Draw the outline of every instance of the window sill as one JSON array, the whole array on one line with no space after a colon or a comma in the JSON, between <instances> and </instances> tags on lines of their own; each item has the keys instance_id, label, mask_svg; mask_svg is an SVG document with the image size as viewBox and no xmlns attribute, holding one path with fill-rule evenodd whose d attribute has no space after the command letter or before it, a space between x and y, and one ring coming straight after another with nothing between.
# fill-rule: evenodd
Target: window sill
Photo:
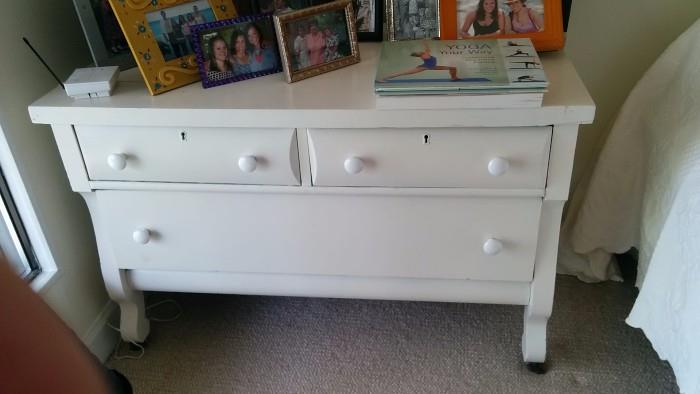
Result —
<instances>
[{"instance_id":1,"label":"window sill","mask_svg":"<svg viewBox=\"0 0 700 394\"><path fill-rule=\"evenodd\" d=\"M47 292L56 282L62 275L59 270L44 270L30 282L29 285L32 289L32 290L38 294L43 294Z\"/></svg>"}]
</instances>

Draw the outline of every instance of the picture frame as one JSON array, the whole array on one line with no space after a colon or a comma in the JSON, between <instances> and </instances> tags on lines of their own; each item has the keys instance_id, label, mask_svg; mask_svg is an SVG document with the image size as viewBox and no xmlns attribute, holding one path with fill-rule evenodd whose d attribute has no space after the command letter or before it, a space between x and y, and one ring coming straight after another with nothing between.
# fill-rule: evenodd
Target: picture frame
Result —
<instances>
[{"instance_id":1,"label":"picture frame","mask_svg":"<svg viewBox=\"0 0 700 394\"><path fill-rule=\"evenodd\" d=\"M441 0L441 39L451 40L465 38L530 38L537 51L550 51L562 49L564 44L562 0ZM491 7L488 3L495 4L492 12L499 14L497 18L489 17L490 24L486 25L477 21L477 11L480 7L485 10ZM498 33L493 33L497 25L503 24L504 31L498 30ZM475 24L479 24L479 32L475 31Z\"/></svg>"},{"instance_id":2,"label":"picture frame","mask_svg":"<svg viewBox=\"0 0 700 394\"><path fill-rule=\"evenodd\" d=\"M271 14L248 16L196 25L193 29L193 43L203 87L208 88L281 72L282 68L275 32L274 24Z\"/></svg>"},{"instance_id":3,"label":"picture frame","mask_svg":"<svg viewBox=\"0 0 700 394\"><path fill-rule=\"evenodd\" d=\"M150 94L155 95L198 81L200 77L195 54L191 42L191 29L193 25L224 19L231 19L238 15L232 0L109 0L136 62L145 81Z\"/></svg>"},{"instance_id":4,"label":"picture frame","mask_svg":"<svg viewBox=\"0 0 700 394\"><path fill-rule=\"evenodd\" d=\"M292 83L360 62L360 57L354 13L351 0L339 0L333 2L296 11L275 14L274 18L280 52L287 82Z\"/></svg>"},{"instance_id":5,"label":"picture frame","mask_svg":"<svg viewBox=\"0 0 700 394\"><path fill-rule=\"evenodd\" d=\"M384 0L353 0L353 6L355 13L356 26L358 41L363 42L379 42L383 40L383 29L384 19L383 10Z\"/></svg>"},{"instance_id":6,"label":"picture frame","mask_svg":"<svg viewBox=\"0 0 700 394\"><path fill-rule=\"evenodd\" d=\"M89 48L93 59L94 65L98 67L111 66L118 66L122 71L137 66L111 7L108 0L73 0L74 5Z\"/></svg>"},{"instance_id":7,"label":"picture frame","mask_svg":"<svg viewBox=\"0 0 700 394\"><path fill-rule=\"evenodd\" d=\"M352 0L356 23L356 29L359 42L383 41L383 25L384 21L383 10L383 5L385 0ZM287 12L329 3L335 0L251 0L252 6L255 12L262 14L268 12Z\"/></svg>"},{"instance_id":8,"label":"picture frame","mask_svg":"<svg viewBox=\"0 0 700 394\"><path fill-rule=\"evenodd\" d=\"M387 35L390 41L410 40L421 39L438 39L441 35L441 18L442 0L386 0Z\"/></svg>"}]
</instances>

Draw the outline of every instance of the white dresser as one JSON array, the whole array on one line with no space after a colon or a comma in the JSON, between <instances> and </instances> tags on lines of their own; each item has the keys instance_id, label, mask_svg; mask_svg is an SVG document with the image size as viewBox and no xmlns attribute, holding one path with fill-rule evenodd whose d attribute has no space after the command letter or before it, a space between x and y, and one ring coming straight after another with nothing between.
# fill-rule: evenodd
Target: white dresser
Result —
<instances>
[{"instance_id":1,"label":"white dresser","mask_svg":"<svg viewBox=\"0 0 700 394\"><path fill-rule=\"evenodd\" d=\"M541 56L551 84L542 108L473 110L375 110L373 83L379 45L361 45L363 63L294 84L286 84L281 74L205 90L198 83L152 98L135 70L123 74L114 97L86 100L71 100L58 87L30 107L32 122L51 125L73 190L85 197L95 226L103 276L110 296L121 306L121 333L124 340L145 341L150 329L145 314L142 290L515 304L525 306L523 349L524 361L541 364L546 358L546 325L552 309L558 238L562 208L568 195L578 124L592 122L595 107L570 62L560 52Z\"/></svg>"}]
</instances>

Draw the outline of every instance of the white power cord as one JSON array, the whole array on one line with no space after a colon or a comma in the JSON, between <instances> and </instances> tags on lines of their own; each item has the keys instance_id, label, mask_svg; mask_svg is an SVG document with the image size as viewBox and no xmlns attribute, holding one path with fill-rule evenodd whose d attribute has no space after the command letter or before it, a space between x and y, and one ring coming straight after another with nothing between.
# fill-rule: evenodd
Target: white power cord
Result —
<instances>
[{"instance_id":1,"label":"white power cord","mask_svg":"<svg viewBox=\"0 0 700 394\"><path fill-rule=\"evenodd\" d=\"M155 303L146 307L146 310L165 304L170 303L174 304L178 310L177 314L173 317L169 318L161 318L149 317L148 319L155 322L171 322L177 320L181 315L183 311L181 307L177 302L172 299L167 299Z\"/></svg>"},{"instance_id":2,"label":"white power cord","mask_svg":"<svg viewBox=\"0 0 700 394\"><path fill-rule=\"evenodd\" d=\"M119 355L120 348L123 341L119 339L112 353L112 358L116 360L128 359L139 360L144 356L145 350L142 345L134 341L127 341L132 345L139 349L139 353L137 356L127 355ZM171 303L177 307L178 311L176 315L170 318L159 318L149 317L149 320L156 322L171 322L177 320L181 315L183 311L181 306L177 302L172 299L165 299L167 300L160 301L146 307L147 311L152 308L157 307L164 304ZM107 326L120 333L120 329L107 322Z\"/></svg>"},{"instance_id":3,"label":"white power cord","mask_svg":"<svg viewBox=\"0 0 700 394\"><path fill-rule=\"evenodd\" d=\"M119 351L122 343L124 341L120 339L117 343L112 353L112 358L116 360L129 359L139 360L144 356L145 350L143 346L133 341L129 341L130 344L137 347L140 351L137 356L127 355L119 355ZM120 330L107 322L107 326L118 332L120 332Z\"/></svg>"}]
</instances>

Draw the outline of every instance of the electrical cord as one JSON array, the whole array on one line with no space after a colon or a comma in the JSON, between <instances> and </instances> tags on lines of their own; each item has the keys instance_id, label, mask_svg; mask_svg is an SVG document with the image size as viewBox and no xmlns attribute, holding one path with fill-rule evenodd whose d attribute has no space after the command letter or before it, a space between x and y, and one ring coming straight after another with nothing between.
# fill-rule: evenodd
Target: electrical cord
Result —
<instances>
[{"instance_id":1,"label":"electrical cord","mask_svg":"<svg viewBox=\"0 0 700 394\"><path fill-rule=\"evenodd\" d=\"M178 311L173 317L167 318L163 318L149 317L149 320L156 322L171 322L177 320L182 315L183 309L174 299L167 299L155 303L146 307L146 311L151 309L168 303L172 303L176 306ZM120 339L117 343L112 353L112 358L116 360L130 359L137 360L141 359L145 353L144 347L140 344L134 341L127 341L133 346L137 347L139 350L139 354L135 356L133 355L120 355L119 353L123 340ZM120 333L120 329L107 322L107 326Z\"/></svg>"},{"instance_id":2,"label":"electrical cord","mask_svg":"<svg viewBox=\"0 0 700 394\"><path fill-rule=\"evenodd\" d=\"M164 304L171 303L176 306L178 310L177 314L173 317L169 318L163 318L149 317L149 320L156 322L171 322L177 320L181 315L183 311L181 306L173 299L167 299L155 303L146 307L147 312L150 309L157 307Z\"/></svg>"},{"instance_id":3,"label":"electrical cord","mask_svg":"<svg viewBox=\"0 0 700 394\"><path fill-rule=\"evenodd\" d=\"M137 356L127 355L119 355L119 351L122 343L124 341L120 339L117 343L112 353L112 358L116 360L131 359L138 360L142 358L145 354L145 350L143 346L134 341L129 341L129 343L138 348L139 348L140 352ZM107 326L116 331L119 332L121 331L117 328L107 322Z\"/></svg>"}]
</instances>

